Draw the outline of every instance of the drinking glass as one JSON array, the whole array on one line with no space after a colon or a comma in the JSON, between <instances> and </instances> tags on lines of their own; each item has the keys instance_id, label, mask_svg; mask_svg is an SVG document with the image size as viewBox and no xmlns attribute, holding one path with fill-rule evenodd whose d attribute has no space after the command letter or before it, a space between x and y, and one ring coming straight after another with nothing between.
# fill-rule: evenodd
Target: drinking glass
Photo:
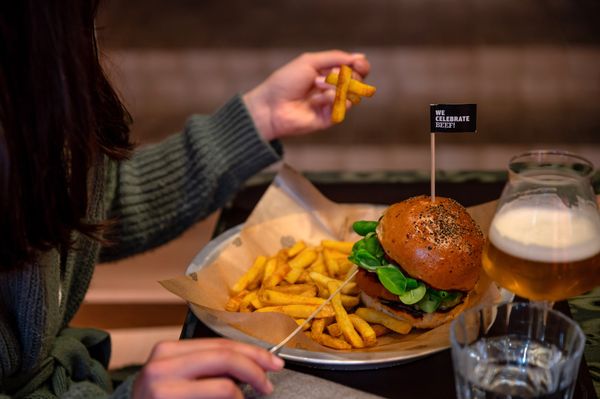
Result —
<instances>
[{"instance_id":1,"label":"drinking glass","mask_svg":"<svg viewBox=\"0 0 600 399\"><path fill-rule=\"evenodd\" d=\"M520 296L531 300L549 303L583 293L600 284L600 215L590 180L594 169L590 161L571 153L553 150L536 150L514 157L509 163L509 178L500 199L492 221L482 259L483 268L488 275L500 285Z\"/></svg>"},{"instance_id":2,"label":"drinking glass","mask_svg":"<svg viewBox=\"0 0 600 399\"><path fill-rule=\"evenodd\" d=\"M462 313L451 323L450 334L456 389L458 399L508 399L527 398L568 399L572 397L585 341L585 336L578 324L559 312L549 309L542 304L527 302L516 302L484 307L473 308Z\"/></svg>"}]
</instances>

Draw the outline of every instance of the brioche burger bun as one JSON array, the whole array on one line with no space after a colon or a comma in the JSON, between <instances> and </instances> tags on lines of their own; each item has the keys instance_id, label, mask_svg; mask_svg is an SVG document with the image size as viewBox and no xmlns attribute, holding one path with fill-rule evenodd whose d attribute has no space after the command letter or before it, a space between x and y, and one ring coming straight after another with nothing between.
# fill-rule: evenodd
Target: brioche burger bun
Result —
<instances>
[{"instance_id":1,"label":"brioche burger bun","mask_svg":"<svg viewBox=\"0 0 600 399\"><path fill-rule=\"evenodd\" d=\"M460 204L450 198L438 197L432 202L430 196L417 196L392 205L387 208L373 231L364 234L363 244L356 242L350 259L361 267L356 280L361 293L361 299L366 306L411 323L416 328L431 329L450 321L468 305L468 298L478 282L481 270L481 257L484 244L484 236L477 224ZM375 238L380 246L380 253L372 248L376 248ZM379 261L381 265L376 265L371 255ZM371 250L369 254L365 254L365 250ZM366 231L356 231L360 234Z\"/></svg>"}]
</instances>

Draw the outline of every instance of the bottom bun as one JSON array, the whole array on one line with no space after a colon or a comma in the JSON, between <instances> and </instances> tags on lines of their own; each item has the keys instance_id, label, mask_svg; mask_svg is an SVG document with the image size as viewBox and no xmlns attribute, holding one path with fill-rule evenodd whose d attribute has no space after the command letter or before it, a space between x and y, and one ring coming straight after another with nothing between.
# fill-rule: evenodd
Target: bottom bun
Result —
<instances>
[{"instance_id":1,"label":"bottom bun","mask_svg":"<svg viewBox=\"0 0 600 399\"><path fill-rule=\"evenodd\" d=\"M425 329L432 329L452 320L465 309L467 304L470 293L464 298L462 302L450 310L445 312L424 313L422 317L415 317L408 313L399 309L394 309L382 303L376 298L370 296L364 292L360 293L362 302L369 308L382 312L392 317L399 319L408 321L414 328Z\"/></svg>"}]
</instances>

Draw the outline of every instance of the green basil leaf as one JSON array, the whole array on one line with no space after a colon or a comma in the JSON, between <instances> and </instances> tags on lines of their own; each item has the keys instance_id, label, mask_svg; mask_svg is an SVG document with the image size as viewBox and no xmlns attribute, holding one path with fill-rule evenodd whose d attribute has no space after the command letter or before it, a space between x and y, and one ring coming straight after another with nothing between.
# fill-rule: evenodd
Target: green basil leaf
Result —
<instances>
[{"instance_id":1,"label":"green basil leaf","mask_svg":"<svg viewBox=\"0 0 600 399\"><path fill-rule=\"evenodd\" d=\"M459 292L455 292L453 293L448 293L448 296L441 301L440 305L440 309L449 309L459 304L461 301L463 294Z\"/></svg>"},{"instance_id":2,"label":"green basil leaf","mask_svg":"<svg viewBox=\"0 0 600 399\"><path fill-rule=\"evenodd\" d=\"M356 241L352 248L352 252L358 251L358 250L367 248L366 247L366 243L364 238L360 240Z\"/></svg>"},{"instance_id":3,"label":"green basil leaf","mask_svg":"<svg viewBox=\"0 0 600 399\"><path fill-rule=\"evenodd\" d=\"M365 249L359 249L352 254L349 258L351 261L359 266L364 268L369 271L374 271L381 266L379 260L372 255Z\"/></svg>"},{"instance_id":4,"label":"green basil leaf","mask_svg":"<svg viewBox=\"0 0 600 399\"><path fill-rule=\"evenodd\" d=\"M382 258L384 254L383 248L382 248L378 239L377 236L373 235L373 236L366 238L365 239L365 249L371 254L378 259Z\"/></svg>"},{"instance_id":5,"label":"green basil leaf","mask_svg":"<svg viewBox=\"0 0 600 399\"><path fill-rule=\"evenodd\" d=\"M420 283L415 279L411 278L407 278L407 290L411 290L416 288L418 287Z\"/></svg>"},{"instance_id":6,"label":"green basil leaf","mask_svg":"<svg viewBox=\"0 0 600 399\"><path fill-rule=\"evenodd\" d=\"M388 266L383 266L376 269L379 280L386 289L392 293L396 295L401 295L405 293L406 289L406 278L399 269L391 265L386 265Z\"/></svg>"},{"instance_id":7,"label":"green basil leaf","mask_svg":"<svg viewBox=\"0 0 600 399\"><path fill-rule=\"evenodd\" d=\"M436 298L441 301L441 295L440 291L430 288L428 290L428 295L434 298Z\"/></svg>"},{"instance_id":8,"label":"green basil leaf","mask_svg":"<svg viewBox=\"0 0 600 399\"><path fill-rule=\"evenodd\" d=\"M379 222L375 221L368 221L360 220L362 221L357 221L353 223L352 227L354 231L358 234L362 236L366 236L369 233L374 232Z\"/></svg>"},{"instance_id":9,"label":"green basil leaf","mask_svg":"<svg viewBox=\"0 0 600 399\"><path fill-rule=\"evenodd\" d=\"M399 296L400 301L405 304L410 305L414 304L420 301L425 295L427 291L426 287L423 283L419 283L417 288L406 291L405 293Z\"/></svg>"},{"instance_id":10,"label":"green basil leaf","mask_svg":"<svg viewBox=\"0 0 600 399\"><path fill-rule=\"evenodd\" d=\"M441 300L438 295L432 295L433 290L427 290L426 295L414 306L416 307L424 312L428 313L432 313L438 309L440 304Z\"/></svg>"}]
</instances>

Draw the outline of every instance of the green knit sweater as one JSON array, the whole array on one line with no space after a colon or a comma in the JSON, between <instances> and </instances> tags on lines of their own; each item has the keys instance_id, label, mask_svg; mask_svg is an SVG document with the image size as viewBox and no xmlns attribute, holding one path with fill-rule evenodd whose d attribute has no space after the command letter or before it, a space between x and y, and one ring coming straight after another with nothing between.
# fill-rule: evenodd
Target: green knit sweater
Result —
<instances>
[{"instance_id":1,"label":"green knit sweater","mask_svg":"<svg viewBox=\"0 0 600 399\"><path fill-rule=\"evenodd\" d=\"M88 212L90 220L97 221L112 217L117 223L113 231L118 244L102 249L97 242L74 233L75 249L63 256L55 250L40 254L36 262L16 270L0 273L0 397L55 398L124 398L130 396L133 378L129 378L114 391L106 369L110 352L110 342L106 333L98 330L69 328L69 323L82 302L97 262L114 260L135 254L164 243L177 236L194 223L222 206L246 179L280 158L280 149L271 146L260 138L240 97L235 97L212 116L192 116L182 132L160 143L138 150L129 161L118 163L107 160L94 171L91 206Z\"/></svg>"}]
</instances>

